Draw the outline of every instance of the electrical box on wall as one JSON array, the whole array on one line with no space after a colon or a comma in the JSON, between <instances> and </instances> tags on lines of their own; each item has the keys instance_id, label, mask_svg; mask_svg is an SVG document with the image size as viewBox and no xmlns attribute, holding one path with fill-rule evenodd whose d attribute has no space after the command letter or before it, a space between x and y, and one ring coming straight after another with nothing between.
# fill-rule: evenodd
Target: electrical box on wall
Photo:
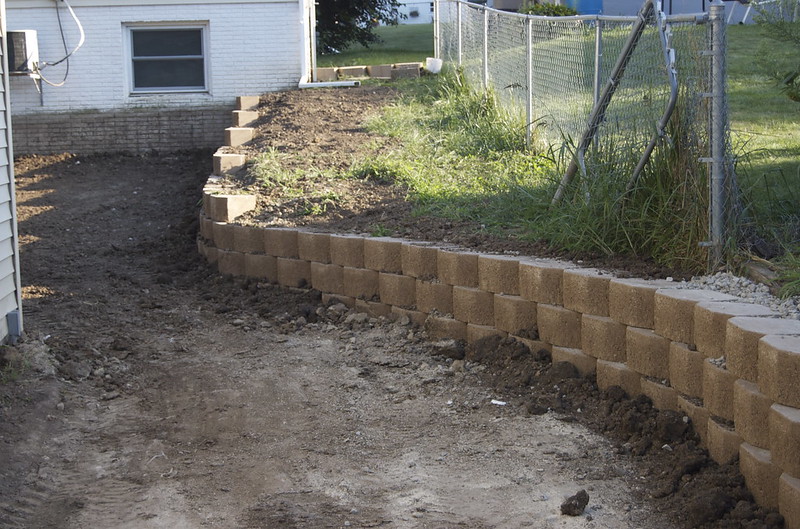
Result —
<instances>
[{"instance_id":1,"label":"electrical box on wall","mask_svg":"<svg viewBox=\"0 0 800 529\"><path fill-rule=\"evenodd\" d=\"M16 31L7 31L7 43L9 72L13 75L32 75L37 71L39 62L37 30L18 30Z\"/></svg>"}]
</instances>

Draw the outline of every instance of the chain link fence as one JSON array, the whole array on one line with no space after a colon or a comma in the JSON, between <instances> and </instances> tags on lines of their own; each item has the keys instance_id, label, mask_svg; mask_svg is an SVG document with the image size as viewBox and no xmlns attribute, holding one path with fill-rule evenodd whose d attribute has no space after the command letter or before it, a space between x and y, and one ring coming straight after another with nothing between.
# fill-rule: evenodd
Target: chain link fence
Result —
<instances>
[{"instance_id":1,"label":"chain link fence","mask_svg":"<svg viewBox=\"0 0 800 529\"><path fill-rule=\"evenodd\" d=\"M707 187L709 193L708 246L712 247L711 259L719 261L724 243L727 205L733 187L728 142L728 123L724 68L725 40L724 6L713 3L709 13L665 16L656 0L648 0L636 17L602 16L541 17L504 12L460 0L438 0L435 30L437 56L460 68L471 87L491 90L503 108L525 119L529 144L555 152L566 152L570 162L553 202L558 203L569 189L590 199L590 184L599 179L619 187L621 194L632 189L642 174L665 164Z\"/></svg>"}]
</instances>

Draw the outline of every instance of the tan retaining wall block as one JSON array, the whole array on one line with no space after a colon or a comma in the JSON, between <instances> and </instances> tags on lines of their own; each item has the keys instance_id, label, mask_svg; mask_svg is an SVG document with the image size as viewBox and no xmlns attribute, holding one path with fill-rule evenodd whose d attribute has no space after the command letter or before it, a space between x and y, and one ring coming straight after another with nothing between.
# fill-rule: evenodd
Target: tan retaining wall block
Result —
<instances>
[{"instance_id":1,"label":"tan retaining wall block","mask_svg":"<svg viewBox=\"0 0 800 529\"><path fill-rule=\"evenodd\" d=\"M453 287L447 284L418 280L416 280L416 303L418 310L427 313L437 311L442 314L453 314Z\"/></svg>"},{"instance_id":2,"label":"tan retaining wall block","mask_svg":"<svg viewBox=\"0 0 800 529\"><path fill-rule=\"evenodd\" d=\"M245 254L239 252L223 250L219 250L217 254L217 265L219 273L228 275L241 276L245 276Z\"/></svg>"},{"instance_id":3,"label":"tan retaining wall block","mask_svg":"<svg viewBox=\"0 0 800 529\"><path fill-rule=\"evenodd\" d=\"M391 306L391 314L395 321L399 321L402 322L402 318L407 318L410 324L416 327L422 327L427 319L428 314L415 310L410 310L395 306Z\"/></svg>"},{"instance_id":4,"label":"tan retaining wall block","mask_svg":"<svg viewBox=\"0 0 800 529\"><path fill-rule=\"evenodd\" d=\"M678 395L677 391L673 388L652 380L642 377L640 381L641 389L642 394L650 398L655 408L663 410L669 410L678 411L678 405L677 403Z\"/></svg>"},{"instance_id":5,"label":"tan retaining wall block","mask_svg":"<svg viewBox=\"0 0 800 529\"><path fill-rule=\"evenodd\" d=\"M222 222L231 222L243 214L250 211L256 207L256 199L255 195L245 194L236 195L214 194L204 195L204 202L207 202L206 214L214 220Z\"/></svg>"},{"instance_id":6,"label":"tan retaining wall block","mask_svg":"<svg viewBox=\"0 0 800 529\"><path fill-rule=\"evenodd\" d=\"M466 335L466 341L469 343L474 343L482 339L494 336L497 336L503 338L507 337L507 333L499 330L492 326L471 324L467 324Z\"/></svg>"},{"instance_id":7,"label":"tan retaining wall block","mask_svg":"<svg viewBox=\"0 0 800 529\"><path fill-rule=\"evenodd\" d=\"M597 368L597 359L584 353L579 349L568 348L555 346L551 350L552 361L554 364L560 362L567 362L575 366L582 376L586 376L595 375Z\"/></svg>"},{"instance_id":8,"label":"tan retaining wall block","mask_svg":"<svg viewBox=\"0 0 800 529\"><path fill-rule=\"evenodd\" d=\"M686 344L675 342L670 342L669 353L669 374L670 384L680 392L690 397L703 398L703 366L705 358L702 354L696 351L690 350Z\"/></svg>"},{"instance_id":9,"label":"tan retaining wall block","mask_svg":"<svg viewBox=\"0 0 800 529\"><path fill-rule=\"evenodd\" d=\"M684 412L690 418L694 431L701 437L701 444L705 445L707 439L707 435L709 418L709 413L702 403L699 399L694 399L679 395L677 399L678 403L678 409Z\"/></svg>"},{"instance_id":10,"label":"tan retaining wall block","mask_svg":"<svg viewBox=\"0 0 800 529\"><path fill-rule=\"evenodd\" d=\"M594 269L584 269L574 268L564 271L563 280L563 306L568 309L585 314L608 317L608 293L611 276Z\"/></svg>"},{"instance_id":11,"label":"tan retaining wall block","mask_svg":"<svg viewBox=\"0 0 800 529\"><path fill-rule=\"evenodd\" d=\"M758 384L764 394L779 404L800 408L800 338L792 336L771 336L765 336L759 341L758 358Z\"/></svg>"},{"instance_id":12,"label":"tan retaining wall block","mask_svg":"<svg viewBox=\"0 0 800 529\"><path fill-rule=\"evenodd\" d=\"M358 65L360 66L347 66L338 68L338 73L340 77L363 77L367 75L366 66Z\"/></svg>"},{"instance_id":13,"label":"tan retaining wall block","mask_svg":"<svg viewBox=\"0 0 800 529\"><path fill-rule=\"evenodd\" d=\"M689 344L694 344L694 307L697 303L709 301L736 301L733 296L716 292L700 290L674 289L658 289L654 297L654 329L657 334L674 341Z\"/></svg>"},{"instance_id":14,"label":"tan retaining wall block","mask_svg":"<svg viewBox=\"0 0 800 529\"><path fill-rule=\"evenodd\" d=\"M379 275L377 271L360 268L349 267L345 266L343 269L344 295L355 298L370 299L379 295Z\"/></svg>"},{"instance_id":15,"label":"tan retaining wall block","mask_svg":"<svg viewBox=\"0 0 800 529\"><path fill-rule=\"evenodd\" d=\"M416 281L414 278L397 274L379 273L379 293L381 302L391 305L399 306L405 308L413 308L416 304Z\"/></svg>"},{"instance_id":16,"label":"tan retaining wall block","mask_svg":"<svg viewBox=\"0 0 800 529\"><path fill-rule=\"evenodd\" d=\"M319 233L302 231L298 231L297 237L298 251L298 258L324 264L328 264L331 262L330 257L330 235L326 233Z\"/></svg>"},{"instance_id":17,"label":"tan retaining wall block","mask_svg":"<svg viewBox=\"0 0 800 529\"><path fill-rule=\"evenodd\" d=\"M770 452L753 446L743 442L740 446L740 468L748 488L757 502L762 506L777 510L779 493L778 488L781 471L772 461Z\"/></svg>"},{"instance_id":18,"label":"tan retaining wall block","mask_svg":"<svg viewBox=\"0 0 800 529\"><path fill-rule=\"evenodd\" d=\"M552 305L563 305L563 273L565 269L574 268L573 264L552 260L521 260L519 266L520 276L520 294L523 298L540 303Z\"/></svg>"},{"instance_id":19,"label":"tan retaining wall block","mask_svg":"<svg viewBox=\"0 0 800 529\"><path fill-rule=\"evenodd\" d=\"M242 154L226 153L217 151L213 156L213 171L214 175L221 176L238 171L244 167L246 163L246 157Z\"/></svg>"},{"instance_id":20,"label":"tan retaining wall block","mask_svg":"<svg viewBox=\"0 0 800 529\"><path fill-rule=\"evenodd\" d=\"M437 270L438 250L436 247L422 243L411 243L407 242L402 245L401 252L402 272L405 275L419 279L428 280L437 277Z\"/></svg>"},{"instance_id":21,"label":"tan retaining wall block","mask_svg":"<svg viewBox=\"0 0 800 529\"><path fill-rule=\"evenodd\" d=\"M731 371L724 369L713 364L708 359L703 362L703 399L705 407L709 410L710 414L732 421L734 420L733 401L733 387L736 377Z\"/></svg>"},{"instance_id":22,"label":"tan retaining wall block","mask_svg":"<svg viewBox=\"0 0 800 529\"><path fill-rule=\"evenodd\" d=\"M581 320L581 339L582 349L586 354L599 359L616 362L626 362L626 327L610 318L606 317L583 314Z\"/></svg>"},{"instance_id":23,"label":"tan retaining wall block","mask_svg":"<svg viewBox=\"0 0 800 529\"><path fill-rule=\"evenodd\" d=\"M770 407L769 420L770 449L774 463L790 475L800 477L800 409L774 404Z\"/></svg>"},{"instance_id":24,"label":"tan retaining wall block","mask_svg":"<svg viewBox=\"0 0 800 529\"><path fill-rule=\"evenodd\" d=\"M303 260L277 257L277 269L278 283L283 286L292 287L308 287L311 283L311 275L310 262Z\"/></svg>"},{"instance_id":25,"label":"tan retaining wall block","mask_svg":"<svg viewBox=\"0 0 800 529\"><path fill-rule=\"evenodd\" d=\"M221 250L235 250L235 227L234 225L221 222L214 222L212 230L213 234L213 242L216 247Z\"/></svg>"},{"instance_id":26,"label":"tan retaining wall block","mask_svg":"<svg viewBox=\"0 0 800 529\"><path fill-rule=\"evenodd\" d=\"M480 325L494 325L494 314L493 310L494 296L492 293L473 288L453 286L453 314L456 319L468 323Z\"/></svg>"},{"instance_id":27,"label":"tan retaining wall block","mask_svg":"<svg viewBox=\"0 0 800 529\"><path fill-rule=\"evenodd\" d=\"M758 342L764 335L800 335L800 321L783 319L744 317L734 317L727 321L725 344L725 349L728 368L741 378L754 382L758 382Z\"/></svg>"},{"instance_id":28,"label":"tan retaining wall block","mask_svg":"<svg viewBox=\"0 0 800 529\"><path fill-rule=\"evenodd\" d=\"M298 235L297 230L285 228L266 228L263 230L264 238L264 251L269 255L286 258L298 259Z\"/></svg>"},{"instance_id":29,"label":"tan retaining wall block","mask_svg":"<svg viewBox=\"0 0 800 529\"><path fill-rule=\"evenodd\" d=\"M536 329L536 303L526 300L519 296L512 296L495 294L494 299L494 325L499 329L509 333L530 336Z\"/></svg>"},{"instance_id":30,"label":"tan retaining wall block","mask_svg":"<svg viewBox=\"0 0 800 529\"><path fill-rule=\"evenodd\" d=\"M249 110L253 111L258 109L260 102L260 96L254 95L256 96L237 96L236 101L236 108L239 110Z\"/></svg>"},{"instance_id":31,"label":"tan retaining wall block","mask_svg":"<svg viewBox=\"0 0 800 529\"><path fill-rule=\"evenodd\" d=\"M732 462L739 453L739 448L742 441L741 437L732 429L723 424L718 422L712 418L708 422L708 431L707 444L709 453L714 461L720 464L726 464Z\"/></svg>"},{"instance_id":32,"label":"tan retaining wall block","mask_svg":"<svg viewBox=\"0 0 800 529\"><path fill-rule=\"evenodd\" d=\"M439 250L437 254L437 272L440 281L456 286L470 287L474 288L478 286L478 254L464 253L455 251Z\"/></svg>"},{"instance_id":33,"label":"tan retaining wall block","mask_svg":"<svg viewBox=\"0 0 800 529\"><path fill-rule=\"evenodd\" d=\"M230 127L225 129L225 145L230 146L240 146L252 140L254 136L254 129L247 127Z\"/></svg>"},{"instance_id":34,"label":"tan retaining wall block","mask_svg":"<svg viewBox=\"0 0 800 529\"><path fill-rule=\"evenodd\" d=\"M760 392L757 385L739 378L734 384L734 419L736 432L740 434L744 441L759 448L770 449L768 417L772 401Z\"/></svg>"},{"instance_id":35,"label":"tan retaining wall block","mask_svg":"<svg viewBox=\"0 0 800 529\"><path fill-rule=\"evenodd\" d=\"M277 271L277 258L270 255L263 255L245 254L245 274L249 277L260 279L264 279L275 284L278 280Z\"/></svg>"},{"instance_id":36,"label":"tan retaining wall block","mask_svg":"<svg viewBox=\"0 0 800 529\"><path fill-rule=\"evenodd\" d=\"M234 228L234 243L236 251L244 253L264 253L264 236L261 228L250 226L240 226L236 225Z\"/></svg>"},{"instance_id":37,"label":"tan retaining wall block","mask_svg":"<svg viewBox=\"0 0 800 529\"><path fill-rule=\"evenodd\" d=\"M450 318L441 317L432 315L428 317L425 323L425 329L430 337L434 339L443 339L447 338L462 341L466 341L467 337L467 324L463 322Z\"/></svg>"},{"instance_id":38,"label":"tan retaining wall block","mask_svg":"<svg viewBox=\"0 0 800 529\"><path fill-rule=\"evenodd\" d=\"M800 529L800 478L794 478L785 473L779 478L779 511L784 517L786 529Z\"/></svg>"},{"instance_id":39,"label":"tan retaining wall block","mask_svg":"<svg viewBox=\"0 0 800 529\"><path fill-rule=\"evenodd\" d=\"M339 235L330 235L330 245L331 263L353 268L364 268L364 238L359 236Z\"/></svg>"},{"instance_id":40,"label":"tan retaining wall block","mask_svg":"<svg viewBox=\"0 0 800 529\"><path fill-rule=\"evenodd\" d=\"M694 338L697 349L707 357L716 358L725 355L725 339L727 322L731 317L740 316L766 317L777 315L768 308L757 304L733 302L701 302L694 306Z\"/></svg>"},{"instance_id":41,"label":"tan retaining wall block","mask_svg":"<svg viewBox=\"0 0 800 529\"><path fill-rule=\"evenodd\" d=\"M669 379L669 361L670 341L656 334L652 330L632 327L627 327L626 338L627 363L630 368L644 375L661 379Z\"/></svg>"},{"instance_id":42,"label":"tan retaining wall block","mask_svg":"<svg viewBox=\"0 0 800 529\"><path fill-rule=\"evenodd\" d=\"M502 256L496 256L480 255L478 258L478 266L479 288L491 292L498 294L519 295L519 259Z\"/></svg>"},{"instance_id":43,"label":"tan retaining wall block","mask_svg":"<svg viewBox=\"0 0 800 529\"><path fill-rule=\"evenodd\" d=\"M360 299L355 299L355 310L367 314L372 318L389 317L391 314L391 306L384 303L371 301Z\"/></svg>"},{"instance_id":44,"label":"tan retaining wall block","mask_svg":"<svg viewBox=\"0 0 800 529\"><path fill-rule=\"evenodd\" d=\"M401 257L402 241L399 239L385 238L364 238L364 267L368 268L381 272L386 272L396 274L402 273L402 261Z\"/></svg>"},{"instance_id":45,"label":"tan retaining wall block","mask_svg":"<svg viewBox=\"0 0 800 529\"><path fill-rule=\"evenodd\" d=\"M343 267L337 265L320 263L312 261L310 265L311 281L311 287L321 292L333 294L343 294L344 290Z\"/></svg>"},{"instance_id":46,"label":"tan retaining wall block","mask_svg":"<svg viewBox=\"0 0 800 529\"><path fill-rule=\"evenodd\" d=\"M537 303L537 324L539 331L539 336L541 340L558 346L572 348L581 348L581 314L561 307L542 303Z\"/></svg>"},{"instance_id":47,"label":"tan retaining wall block","mask_svg":"<svg viewBox=\"0 0 800 529\"><path fill-rule=\"evenodd\" d=\"M597 360L596 375L598 387L604 390L612 386L619 386L627 393L629 397L634 397L641 394L641 378L639 374L634 371L629 369L624 363L610 362L602 360Z\"/></svg>"},{"instance_id":48,"label":"tan retaining wall block","mask_svg":"<svg viewBox=\"0 0 800 529\"><path fill-rule=\"evenodd\" d=\"M260 114L256 111L242 110L234 110L232 113L232 125L235 127L249 127L258 120Z\"/></svg>"},{"instance_id":49,"label":"tan retaining wall block","mask_svg":"<svg viewBox=\"0 0 800 529\"><path fill-rule=\"evenodd\" d=\"M654 298L656 290L669 287L671 283L667 281L651 281L639 279L611 279L609 283L609 317L623 324L639 328L654 329Z\"/></svg>"},{"instance_id":50,"label":"tan retaining wall block","mask_svg":"<svg viewBox=\"0 0 800 529\"><path fill-rule=\"evenodd\" d=\"M205 239L213 242L213 231L214 221L209 217L205 214L201 213L199 217L199 231L201 236Z\"/></svg>"}]
</instances>

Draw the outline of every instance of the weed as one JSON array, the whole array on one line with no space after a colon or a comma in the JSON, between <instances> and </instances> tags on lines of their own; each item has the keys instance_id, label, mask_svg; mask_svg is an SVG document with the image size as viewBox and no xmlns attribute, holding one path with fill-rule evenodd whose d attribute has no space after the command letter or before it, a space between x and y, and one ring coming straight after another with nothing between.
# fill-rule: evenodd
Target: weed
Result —
<instances>
[{"instance_id":1,"label":"weed","mask_svg":"<svg viewBox=\"0 0 800 529\"><path fill-rule=\"evenodd\" d=\"M370 236L375 237L384 237L389 236L393 233L391 229L382 224L379 223L372 226L370 232Z\"/></svg>"}]
</instances>

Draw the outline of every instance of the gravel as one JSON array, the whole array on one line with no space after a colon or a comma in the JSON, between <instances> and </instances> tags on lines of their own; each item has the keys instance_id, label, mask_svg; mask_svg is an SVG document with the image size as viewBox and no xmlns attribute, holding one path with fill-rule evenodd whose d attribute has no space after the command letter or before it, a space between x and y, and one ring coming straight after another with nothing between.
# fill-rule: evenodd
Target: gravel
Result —
<instances>
[{"instance_id":1,"label":"gravel","mask_svg":"<svg viewBox=\"0 0 800 529\"><path fill-rule=\"evenodd\" d=\"M800 320L800 297L796 296L782 299L771 294L768 285L757 283L747 278L739 277L727 272L721 272L713 275L696 277L687 282L676 283L676 288L697 288L721 292L738 297L743 302L758 304L768 307L781 317Z\"/></svg>"}]
</instances>

